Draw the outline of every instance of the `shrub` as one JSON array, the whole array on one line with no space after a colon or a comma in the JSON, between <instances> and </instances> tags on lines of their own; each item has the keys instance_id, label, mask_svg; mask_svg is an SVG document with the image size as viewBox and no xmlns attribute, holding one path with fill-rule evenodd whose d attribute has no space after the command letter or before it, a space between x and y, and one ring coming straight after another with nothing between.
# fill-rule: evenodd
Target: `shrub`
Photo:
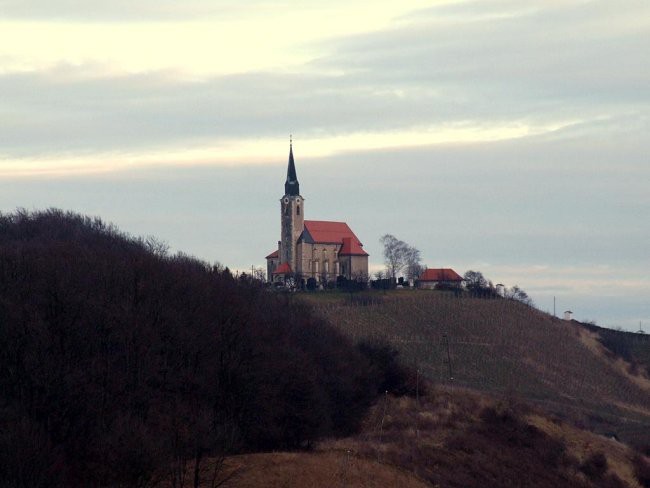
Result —
<instances>
[{"instance_id":1,"label":"shrub","mask_svg":"<svg viewBox=\"0 0 650 488\"><path fill-rule=\"evenodd\" d=\"M596 452L591 455L580 464L580 469L590 480L599 480L603 478L608 468L607 457L601 452Z\"/></svg>"},{"instance_id":2,"label":"shrub","mask_svg":"<svg viewBox=\"0 0 650 488\"><path fill-rule=\"evenodd\" d=\"M399 352L394 348L386 343L376 342L375 343L364 341L357 345L358 349L370 364L371 370L377 386L377 393L382 393L386 391L396 396L407 395L415 395L415 391L416 387L413 372L401 365L398 360Z\"/></svg>"},{"instance_id":3,"label":"shrub","mask_svg":"<svg viewBox=\"0 0 650 488\"><path fill-rule=\"evenodd\" d=\"M553 467L558 466L564 455L566 449L564 444L552 438L534 426L523 421L512 408L497 409L493 407L486 407L481 411L480 416L482 424L478 432L495 442L512 447L535 451L538 457L546 466Z\"/></svg>"},{"instance_id":4,"label":"shrub","mask_svg":"<svg viewBox=\"0 0 650 488\"><path fill-rule=\"evenodd\" d=\"M641 485L645 488L650 488L650 462L641 455L636 455L633 459L634 472L637 479Z\"/></svg>"},{"instance_id":5,"label":"shrub","mask_svg":"<svg viewBox=\"0 0 650 488\"><path fill-rule=\"evenodd\" d=\"M598 484L602 488L625 488L629 486L624 482L614 473L610 473Z\"/></svg>"}]
</instances>

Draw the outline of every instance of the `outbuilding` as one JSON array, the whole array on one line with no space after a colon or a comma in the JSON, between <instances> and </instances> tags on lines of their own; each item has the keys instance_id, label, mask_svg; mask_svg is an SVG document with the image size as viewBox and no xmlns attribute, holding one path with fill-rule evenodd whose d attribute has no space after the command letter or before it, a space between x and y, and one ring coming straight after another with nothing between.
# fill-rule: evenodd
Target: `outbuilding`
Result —
<instances>
[{"instance_id":1,"label":"outbuilding","mask_svg":"<svg viewBox=\"0 0 650 488\"><path fill-rule=\"evenodd\" d=\"M439 287L459 288L462 286L463 278L450 268L438 268L426 269L420 276L418 280L418 288L425 289L433 289Z\"/></svg>"}]
</instances>

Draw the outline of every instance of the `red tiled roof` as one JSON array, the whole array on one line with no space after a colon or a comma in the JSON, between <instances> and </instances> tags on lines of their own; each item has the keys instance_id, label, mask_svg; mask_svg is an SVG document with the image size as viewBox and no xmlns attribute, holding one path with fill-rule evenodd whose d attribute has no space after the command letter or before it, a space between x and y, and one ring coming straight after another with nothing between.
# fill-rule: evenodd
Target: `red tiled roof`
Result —
<instances>
[{"instance_id":1,"label":"red tiled roof","mask_svg":"<svg viewBox=\"0 0 650 488\"><path fill-rule=\"evenodd\" d=\"M344 238L350 238L352 242L352 248L357 251L361 251L362 255L368 255L361 249L362 245L357 237L345 222L318 221L312 220L304 220L304 227L314 243L318 243L343 244Z\"/></svg>"},{"instance_id":2,"label":"red tiled roof","mask_svg":"<svg viewBox=\"0 0 650 488\"><path fill-rule=\"evenodd\" d=\"M266 256L265 260L266 259L270 259L277 258L279 257L279 250L275 250L275 251Z\"/></svg>"},{"instance_id":3,"label":"red tiled roof","mask_svg":"<svg viewBox=\"0 0 650 488\"><path fill-rule=\"evenodd\" d=\"M464 279L459 275L451 268L441 268L439 269L428 269L423 273L419 276L419 281L425 281L448 282L461 281Z\"/></svg>"},{"instance_id":4,"label":"red tiled roof","mask_svg":"<svg viewBox=\"0 0 650 488\"><path fill-rule=\"evenodd\" d=\"M289 264L289 263L286 262L281 264L271 273L274 274L291 274L292 270Z\"/></svg>"},{"instance_id":5,"label":"red tiled roof","mask_svg":"<svg viewBox=\"0 0 650 488\"><path fill-rule=\"evenodd\" d=\"M350 237L343 237L343 245L339 251L339 255L353 255L368 256L368 253L365 252L358 241Z\"/></svg>"}]
</instances>

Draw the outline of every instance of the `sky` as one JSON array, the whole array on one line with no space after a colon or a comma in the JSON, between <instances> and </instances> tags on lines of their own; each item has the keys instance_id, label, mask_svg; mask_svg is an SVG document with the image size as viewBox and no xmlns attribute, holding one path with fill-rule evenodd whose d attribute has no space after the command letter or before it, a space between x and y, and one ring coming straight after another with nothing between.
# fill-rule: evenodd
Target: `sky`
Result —
<instances>
[{"instance_id":1,"label":"sky","mask_svg":"<svg viewBox=\"0 0 650 488\"><path fill-rule=\"evenodd\" d=\"M419 248L426 266L479 270L495 283L523 287L543 311L573 310L575 319L596 321L599 325L650 332L650 3L645 0L444 1L424 0L328 1L128 0L0 0L0 210L60 208L100 217L135 236L157 236L172 249L241 270L264 265L264 256L275 249L280 231L279 203L286 174L289 134L293 134L295 161L308 220L346 220L363 242L373 271L384 266L379 238L387 232Z\"/></svg>"}]
</instances>

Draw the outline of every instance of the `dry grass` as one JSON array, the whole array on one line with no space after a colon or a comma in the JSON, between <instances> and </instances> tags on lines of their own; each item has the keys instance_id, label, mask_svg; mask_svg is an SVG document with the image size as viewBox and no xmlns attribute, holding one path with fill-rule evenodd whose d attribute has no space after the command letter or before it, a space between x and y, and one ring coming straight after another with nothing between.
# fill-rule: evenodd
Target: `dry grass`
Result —
<instances>
[{"instance_id":1,"label":"dry grass","mask_svg":"<svg viewBox=\"0 0 650 488\"><path fill-rule=\"evenodd\" d=\"M647 392L650 392L650 380L646 375L645 370L641 370L638 374L631 374L632 365L624 359L613 355L600 343L598 334L582 328L579 332L580 339L588 348L595 355L615 369L629 381L636 384L640 388ZM650 409L647 409L648 414L650 415Z\"/></svg>"},{"instance_id":2,"label":"dry grass","mask_svg":"<svg viewBox=\"0 0 650 488\"><path fill-rule=\"evenodd\" d=\"M526 416L529 422L555 438L562 439L568 450L579 462L583 462L590 456L598 452L602 452L606 455L610 471L614 473L630 487L641 487L636 479L632 463L635 454L632 449L620 442L579 429L565 423L555 422L545 416L536 413Z\"/></svg>"},{"instance_id":3,"label":"dry grass","mask_svg":"<svg viewBox=\"0 0 650 488\"><path fill-rule=\"evenodd\" d=\"M443 334L448 338L454 386L460 386L500 395L513 393L596 432L615 432L622 440L640 442L650 437L650 391L647 378L629 373L627 364L607 356L601 345L580 326L560 320L517 302L500 299L457 298L451 293L428 291L402 291L385 294L379 293L380 302L364 306L352 305L347 295L301 296L317 313L355 340L376 339L388 341L400 350L402 360L420 370L422 375L439 384L449 384L449 366Z\"/></svg>"},{"instance_id":4,"label":"dry grass","mask_svg":"<svg viewBox=\"0 0 650 488\"><path fill-rule=\"evenodd\" d=\"M224 475L236 470L235 474L229 481L222 485L225 488L257 488L261 487L272 488L287 488L291 487L310 488L332 487L361 488L382 488L389 487L412 488L425 488L429 485L412 474L396 467L378 463L374 461L358 457L347 451L329 451L313 453L270 453L236 456L228 459L225 466Z\"/></svg>"},{"instance_id":5,"label":"dry grass","mask_svg":"<svg viewBox=\"0 0 650 488\"><path fill-rule=\"evenodd\" d=\"M415 488L434 486L450 488L498 487L573 488L620 487L641 488L634 475L634 452L623 444L571 426L513 398L500 398L459 388L430 387L430 393L420 399L386 396L375 404L364 421L362 431L353 437L326 440L318 444L313 452L247 454L227 458L218 479L228 479L222 487L308 487L386 487ZM597 453L605 454L608 469L602 476L591 480L583 471L585 463Z\"/></svg>"},{"instance_id":6,"label":"dry grass","mask_svg":"<svg viewBox=\"0 0 650 488\"><path fill-rule=\"evenodd\" d=\"M418 402L411 398L388 398L375 406L366 420L363 433L353 437L323 442L318 447L322 452L350 450L357 455L412 471L436 486L449 487L512 486L507 479L518 479L517 486L540 487L546 486L569 487L620 486L616 484L618 479L631 488L641 488L635 478L632 462L635 454L625 445L573 427L514 400L504 400L457 389L439 388ZM580 470L581 464L592 455L600 452L604 453L608 462L608 470L602 480L590 480ZM490 418L490 414L496 414L497 425Z\"/></svg>"}]
</instances>

